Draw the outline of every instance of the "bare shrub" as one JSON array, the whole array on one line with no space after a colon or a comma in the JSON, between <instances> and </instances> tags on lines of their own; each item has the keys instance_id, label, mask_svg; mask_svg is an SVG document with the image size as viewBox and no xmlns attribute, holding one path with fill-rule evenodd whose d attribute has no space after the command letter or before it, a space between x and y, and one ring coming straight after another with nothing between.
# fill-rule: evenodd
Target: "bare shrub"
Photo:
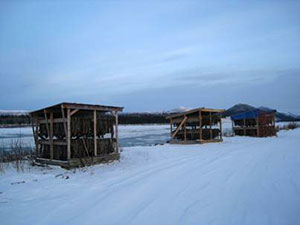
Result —
<instances>
[{"instance_id":1,"label":"bare shrub","mask_svg":"<svg viewBox=\"0 0 300 225\"><path fill-rule=\"evenodd\" d=\"M288 124L288 129L295 129L299 127L300 127L300 124L298 124L294 122Z\"/></svg>"},{"instance_id":2,"label":"bare shrub","mask_svg":"<svg viewBox=\"0 0 300 225\"><path fill-rule=\"evenodd\" d=\"M32 160L34 155L33 147L27 145L23 143L18 139L14 140L13 139L9 146L0 145L0 172L4 173L5 169L5 165L11 165L19 172L24 171L24 167L27 162L28 164L28 161Z\"/></svg>"},{"instance_id":3,"label":"bare shrub","mask_svg":"<svg viewBox=\"0 0 300 225\"><path fill-rule=\"evenodd\" d=\"M4 173L4 167L3 163L0 162L0 173Z\"/></svg>"},{"instance_id":4,"label":"bare shrub","mask_svg":"<svg viewBox=\"0 0 300 225\"><path fill-rule=\"evenodd\" d=\"M295 122L291 122L287 124L282 126L277 126L276 129L277 127L277 131L282 130L292 130L300 127L300 124Z\"/></svg>"}]
</instances>

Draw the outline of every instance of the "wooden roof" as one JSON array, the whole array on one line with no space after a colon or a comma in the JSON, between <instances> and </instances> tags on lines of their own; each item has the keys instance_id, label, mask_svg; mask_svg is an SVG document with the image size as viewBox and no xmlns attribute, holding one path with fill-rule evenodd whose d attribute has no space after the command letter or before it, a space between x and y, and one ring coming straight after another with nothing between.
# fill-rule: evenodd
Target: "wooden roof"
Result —
<instances>
[{"instance_id":1,"label":"wooden roof","mask_svg":"<svg viewBox=\"0 0 300 225\"><path fill-rule=\"evenodd\" d=\"M89 110L95 110L105 112L118 111L122 111L123 109L123 107L110 106L100 105L89 104L75 103L63 102L61 103L47 107L34 111L30 112L31 115L39 114L44 112L44 110L50 110L48 111L55 110L61 110L62 108L67 109Z\"/></svg>"},{"instance_id":2,"label":"wooden roof","mask_svg":"<svg viewBox=\"0 0 300 225\"><path fill-rule=\"evenodd\" d=\"M213 109L207 108L201 107L203 108L198 108L190 110L180 113L170 115L165 118L169 119L179 117L194 113L199 111L200 112L205 112L220 113L224 112L226 110L220 109Z\"/></svg>"}]
</instances>

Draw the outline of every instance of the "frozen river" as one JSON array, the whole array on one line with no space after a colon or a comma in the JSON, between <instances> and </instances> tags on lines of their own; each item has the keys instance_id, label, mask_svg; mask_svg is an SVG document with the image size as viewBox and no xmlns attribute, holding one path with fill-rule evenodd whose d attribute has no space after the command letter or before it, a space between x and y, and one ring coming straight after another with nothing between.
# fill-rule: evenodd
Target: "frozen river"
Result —
<instances>
[{"instance_id":1,"label":"frozen river","mask_svg":"<svg viewBox=\"0 0 300 225\"><path fill-rule=\"evenodd\" d=\"M121 147L140 146L146 146L166 143L170 138L170 129L168 124L161 125L155 124L149 125L119 125L119 139ZM0 128L0 146L10 146L12 142L18 141L27 146L34 146L34 141L31 127L22 127L18 128ZM231 120L226 118L222 120L223 133L227 132L231 132ZM288 123L287 122L280 122L275 125L282 126Z\"/></svg>"},{"instance_id":2,"label":"frozen river","mask_svg":"<svg viewBox=\"0 0 300 225\"><path fill-rule=\"evenodd\" d=\"M119 125L119 140L122 147L137 146L143 146L166 143L169 139L169 125L158 125L154 124L152 125ZM21 127L19 128L0 128L0 146L6 146L4 147L10 146L12 142L16 142L16 141L20 142L24 145L29 146L34 146L34 141L31 127Z\"/></svg>"}]
</instances>

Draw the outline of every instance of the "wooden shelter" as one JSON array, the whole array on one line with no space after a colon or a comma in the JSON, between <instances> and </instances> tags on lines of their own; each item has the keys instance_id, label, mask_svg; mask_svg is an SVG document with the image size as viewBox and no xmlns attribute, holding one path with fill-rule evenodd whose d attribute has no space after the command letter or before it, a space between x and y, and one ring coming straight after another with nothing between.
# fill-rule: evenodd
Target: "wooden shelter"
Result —
<instances>
[{"instance_id":1,"label":"wooden shelter","mask_svg":"<svg viewBox=\"0 0 300 225\"><path fill-rule=\"evenodd\" d=\"M260 137L275 136L276 134L275 119L275 111L265 112L257 109L252 111L241 113L231 116L232 124L235 135L249 136Z\"/></svg>"},{"instance_id":2,"label":"wooden shelter","mask_svg":"<svg viewBox=\"0 0 300 225\"><path fill-rule=\"evenodd\" d=\"M113 160L119 159L118 140L118 112L124 109L122 107L118 107L98 105L71 103L63 103L59 104L31 112L32 124L33 131L36 147L36 162L57 165L68 168L93 164Z\"/></svg>"},{"instance_id":3,"label":"wooden shelter","mask_svg":"<svg viewBox=\"0 0 300 225\"><path fill-rule=\"evenodd\" d=\"M218 142L222 141L222 129L221 114L224 110L213 109L203 108L199 108L191 110L185 112L171 115L165 117L170 120L170 131L171 139L170 143L175 143L188 144L197 143Z\"/></svg>"}]
</instances>

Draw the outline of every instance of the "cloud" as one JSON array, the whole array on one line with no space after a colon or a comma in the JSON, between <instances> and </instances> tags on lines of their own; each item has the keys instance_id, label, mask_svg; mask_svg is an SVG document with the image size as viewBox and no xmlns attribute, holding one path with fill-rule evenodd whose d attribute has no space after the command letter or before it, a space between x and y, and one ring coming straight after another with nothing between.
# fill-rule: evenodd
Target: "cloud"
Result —
<instances>
[{"instance_id":1,"label":"cloud","mask_svg":"<svg viewBox=\"0 0 300 225\"><path fill-rule=\"evenodd\" d=\"M76 4L67 2L62 5L58 2L47 4L33 2L25 7L17 2L9 6L9 11L3 11L2 17L7 19L1 21L2 29L0 40L1 96L1 104L5 107L21 108L38 107L41 102L45 104L56 101L114 101L137 110L147 106L152 109L169 106L173 108L186 102L188 106L214 103L223 107L224 102L246 101L261 102L263 97L274 104L278 101L283 106L287 100L276 93L276 100L272 100L274 90L269 86L276 86L274 82L284 83L280 76L287 76L289 68L299 69L300 50L299 39L299 3L292 1L235 2L229 4L225 2L181 1L162 3L154 2L141 3L137 2L121 3L117 1L112 3L93 2ZM289 90L289 101L293 102L297 98L298 92ZM284 87L294 86L289 75ZM259 95L255 93L257 87L261 87Z\"/></svg>"}]
</instances>

